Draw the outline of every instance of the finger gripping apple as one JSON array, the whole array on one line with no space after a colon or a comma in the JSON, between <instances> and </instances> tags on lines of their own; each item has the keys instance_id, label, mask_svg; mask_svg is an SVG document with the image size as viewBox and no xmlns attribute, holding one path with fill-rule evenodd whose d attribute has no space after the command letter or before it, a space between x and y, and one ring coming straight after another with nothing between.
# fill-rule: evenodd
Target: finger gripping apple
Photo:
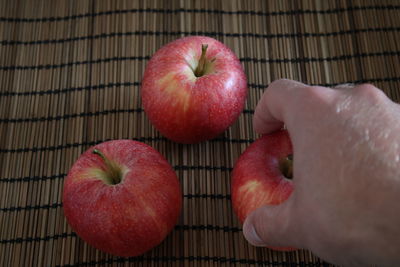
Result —
<instances>
[{"instance_id":1,"label":"finger gripping apple","mask_svg":"<svg viewBox=\"0 0 400 267\"><path fill-rule=\"evenodd\" d=\"M235 164L232 174L231 189L233 210L240 220L242 224L248 215L256 209L265 205L276 205L280 204L289 198L293 190L293 185L291 180L293 171L292 164L292 145L287 131L279 131L265 136L263 136L250 145L239 158ZM274 247L275 250L293 250L293 248L278 248Z\"/></svg>"}]
</instances>

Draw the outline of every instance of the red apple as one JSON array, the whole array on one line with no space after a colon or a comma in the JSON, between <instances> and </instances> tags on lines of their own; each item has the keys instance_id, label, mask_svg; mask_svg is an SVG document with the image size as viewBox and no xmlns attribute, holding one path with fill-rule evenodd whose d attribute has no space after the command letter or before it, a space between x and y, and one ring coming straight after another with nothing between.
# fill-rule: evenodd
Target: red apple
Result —
<instances>
[{"instance_id":1,"label":"red apple","mask_svg":"<svg viewBox=\"0 0 400 267\"><path fill-rule=\"evenodd\" d=\"M183 143L195 143L211 139L225 131L238 117L243 109L247 93L247 82L245 74L239 60L229 48L217 40L208 37L198 36L180 38L164 46L155 53L146 67L141 86L142 101L146 114L154 126L166 137L176 142Z\"/></svg>"},{"instance_id":2,"label":"red apple","mask_svg":"<svg viewBox=\"0 0 400 267\"><path fill-rule=\"evenodd\" d=\"M64 212L69 224L83 240L96 248L108 253L119 256L136 256L144 253L162 242L162 241L173 228L176 223L181 210L182 196L178 179L173 169L160 153L151 147L142 143L130 140L116 140L102 143L91 148L81 155L69 172L64 184L63 199Z\"/></svg>"},{"instance_id":3,"label":"red apple","mask_svg":"<svg viewBox=\"0 0 400 267\"><path fill-rule=\"evenodd\" d=\"M243 223L246 218L251 212L260 207L266 205L278 205L285 201L293 191L293 187L291 179L292 175L292 145L287 131L280 131L261 137L249 146L239 158L235 164L232 175L231 187L232 201L233 208L240 221ZM278 248L274 247L273 249L280 250L292 250L292 248Z\"/></svg>"}]
</instances>

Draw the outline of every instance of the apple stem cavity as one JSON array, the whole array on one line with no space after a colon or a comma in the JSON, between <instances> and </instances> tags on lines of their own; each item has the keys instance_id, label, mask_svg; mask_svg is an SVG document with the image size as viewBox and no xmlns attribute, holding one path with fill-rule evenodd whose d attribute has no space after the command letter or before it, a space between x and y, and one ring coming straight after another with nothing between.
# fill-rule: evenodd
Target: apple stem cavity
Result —
<instances>
[{"instance_id":1,"label":"apple stem cavity","mask_svg":"<svg viewBox=\"0 0 400 267\"><path fill-rule=\"evenodd\" d=\"M206 64L207 66L206 57L206 53L208 46L207 44L202 44L202 50L201 57L200 57L198 65L194 72L194 73L196 77L200 77L204 75L206 71Z\"/></svg>"},{"instance_id":2,"label":"apple stem cavity","mask_svg":"<svg viewBox=\"0 0 400 267\"><path fill-rule=\"evenodd\" d=\"M92 153L97 155L101 157L104 162L106 166L105 175L105 182L110 185L114 185L119 184L122 180L122 172L121 168L116 162L109 159L99 150L98 149L94 149Z\"/></svg>"},{"instance_id":3,"label":"apple stem cavity","mask_svg":"<svg viewBox=\"0 0 400 267\"><path fill-rule=\"evenodd\" d=\"M293 177L293 155L291 154L286 157L280 160L279 167L282 174L288 179L292 179Z\"/></svg>"}]
</instances>

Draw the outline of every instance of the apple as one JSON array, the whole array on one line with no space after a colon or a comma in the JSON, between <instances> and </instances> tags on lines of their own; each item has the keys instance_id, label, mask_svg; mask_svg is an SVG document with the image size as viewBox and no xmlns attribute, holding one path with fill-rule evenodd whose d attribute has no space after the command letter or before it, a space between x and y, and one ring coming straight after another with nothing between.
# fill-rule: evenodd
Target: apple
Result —
<instances>
[{"instance_id":1,"label":"apple","mask_svg":"<svg viewBox=\"0 0 400 267\"><path fill-rule=\"evenodd\" d=\"M94 247L105 252L119 256L137 256L160 244L176 224L182 206L182 195L179 182L173 169L160 153L146 144L130 140L114 140L99 144L89 149L81 155L71 168L64 183L63 198L63 205L65 217L72 228L82 239Z\"/></svg>"},{"instance_id":2,"label":"apple","mask_svg":"<svg viewBox=\"0 0 400 267\"><path fill-rule=\"evenodd\" d=\"M176 142L188 144L195 143L211 139L225 131L238 117L242 111L247 94L247 79L239 60L229 48L220 42L212 38L201 36L192 36L178 39L160 48L152 57L146 67L141 85L141 94L144 110L151 122L162 135Z\"/></svg>"},{"instance_id":3,"label":"apple","mask_svg":"<svg viewBox=\"0 0 400 267\"><path fill-rule=\"evenodd\" d=\"M289 198L293 190L293 185L291 180L293 171L292 164L292 145L288 134L286 130L282 130L277 132L263 136L251 144L238 159L234 166L231 182L231 200L234 211L241 223L243 223L248 215L256 209L265 205L276 205L280 204ZM293 250L293 248L274 247L271 249L280 250Z\"/></svg>"}]
</instances>

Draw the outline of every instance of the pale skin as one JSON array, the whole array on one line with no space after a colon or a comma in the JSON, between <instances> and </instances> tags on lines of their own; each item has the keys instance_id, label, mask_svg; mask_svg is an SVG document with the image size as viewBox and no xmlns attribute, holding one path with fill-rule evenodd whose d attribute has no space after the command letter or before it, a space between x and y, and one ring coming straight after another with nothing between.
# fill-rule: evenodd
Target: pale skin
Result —
<instances>
[{"instance_id":1,"label":"pale skin","mask_svg":"<svg viewBox=\"0 0 400 267\"><path fill-rule=\"evenodd\" d=\"M294 191L287 201L277 206L264 206L251 213L244 223L243 231L246 239L255 246L292 247L307 249L328 262L345 266L397 266L400 261L400 106L389 99L383 92L372 85L366 84L354 86L345 85L334 88L311 86L291 80L279 80L271 83L258 104L253 119L255 131L261 134L267 134L286 126L292 140L294 152L294 164L293 175Z\"/></svg>"}]
</instances>

